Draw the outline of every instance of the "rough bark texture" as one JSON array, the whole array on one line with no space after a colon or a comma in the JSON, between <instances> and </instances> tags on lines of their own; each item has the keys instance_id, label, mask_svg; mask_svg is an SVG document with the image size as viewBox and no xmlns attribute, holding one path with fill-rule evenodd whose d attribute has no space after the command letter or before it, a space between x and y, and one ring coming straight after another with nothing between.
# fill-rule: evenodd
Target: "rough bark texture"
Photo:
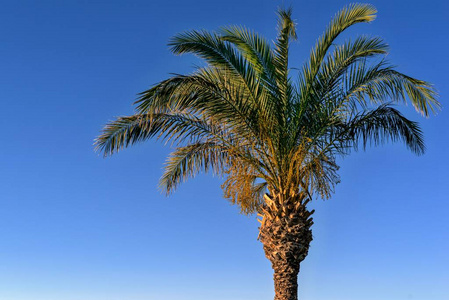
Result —
<instances>
[{"instance_id":1,"label":"rough bark texture","mask_svg":"<svg viewBox=\"0 0 449 300\"><path fill-rule=\"evenodd\" d=\"M312 233L310 228L313 223L311 216L314 211L308 211L305 206L309 200L305 200L305 196L301 195L286 197L282 195L275 195L271 196L265 195L265 204L262 209L262 219L260 229L259 238L263 245L266 257L271 261L274 272L275 300L297 300L297 293L298 289L297 278L299 271L301 261L307 256L310 243L312 240Z\"/></svg>"}]
</instances>

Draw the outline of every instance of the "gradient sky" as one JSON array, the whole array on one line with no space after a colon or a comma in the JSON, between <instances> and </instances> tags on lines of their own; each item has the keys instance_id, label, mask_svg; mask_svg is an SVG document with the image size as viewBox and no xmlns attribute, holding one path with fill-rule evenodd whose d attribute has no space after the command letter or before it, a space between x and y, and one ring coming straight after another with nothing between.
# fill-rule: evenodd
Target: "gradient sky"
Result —
<instances>
[{"instance_id":1,"label":"gradient sky","mask_svg":"<svg viewBox=\"0 0 449 300\"><path fill-rule=\"evenodd\" d=\"M103 125L117 116L131 114L136 94L173 73L189 73L198 61L192 56L174 56L168 51L167 40L175 34L190 29L216 29L222 25L239 24L253 28L271 40L275 37L275 11L282 1L0 1L0 95L2 116L0 120L0 300L267 300L273 298L272 270L256 237L258 224L254 218L237 214L239 209L222 198L221 179L203 174L187 182L169 199L156 189L168 148L159 143L151 141L126 150L105 160L93 151L92 142ZM310 300L449 300L449 202L448 109L429 119L422 118L409 106L401 109L410 118L420 121L426 137L427 151L424 156L415 156L399 143L355 153L339 161L342 181L331 200L314 200L315 215L314 236L309 255L301 266L299 298ZM448 107L448 5L446 1L390 1L371 1L379 10L378 18L373 24L361 24L350 29L340 40L361 34L382 36L391 46L390 59L402 72L434 83L441 95L442 105ZM301 67L315 41L337 10L349 1L291 1L298 26L298 38L291 50L291 67Z\"/></svg>"}]
</instances>

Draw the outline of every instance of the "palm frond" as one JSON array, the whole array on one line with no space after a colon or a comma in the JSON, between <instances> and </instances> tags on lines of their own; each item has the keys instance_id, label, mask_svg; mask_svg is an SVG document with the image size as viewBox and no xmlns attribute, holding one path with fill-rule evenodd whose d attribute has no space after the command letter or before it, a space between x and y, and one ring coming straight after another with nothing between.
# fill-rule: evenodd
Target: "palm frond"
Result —
<instances>
[{"instance_id":1,"label":"palm frond","mask_svg":"<svg viewBox=\"0 0 449 300\"><path fill-rule=\"evenodd\" d=\"M289 48L291 39L297 40L296 29L296 25L292 19L292 8L287 9L282 9L278 10L278 35L275 42L274 57L274 63L276 78L278 89L278 101L280 105L278 111L279 118L282 126L285 126L287 117L287 110L289 107L290 86L289 71Z\"/></svg>"},{"instance_id":2,"label":"palm frond","mask_svg":"<svg viewBox=\"0 0 449 300\"><path fill-rule=\"evenodd\" d=\"M431 112L436 113L441 107L440 103L436 100L437 93L432 85L424 81L413 78L397 71L392 67L383 61L373 66L367 66L365 62L352 65L346 78L345 86L346 94L343 98L357 101L360 103L366 103L366 98L372 103L382 103L388 101L401 101L406 103L407 97L418 112L427 117Z\"/></svg>"},{"instance_id":3,"label":"palm frond","mask_svg":"<svg viewBox=\"0 0 449 300\"><path fill-rule=\"evenodd\" d=\"M373 21L375 19L377 11L374 6L367 4L351 4L338 12L326 29L324 34L320 37L311 52L309 62L304 67L302 71L303 87L306 87L306 92L301 96L305 97L309 96L308 93L313 85L316 76L321 67L327 53L335 40L341 33L354 24L365 22L365 23Z\"/></svg>"},{"instance_id":4,"label":"palm frond","mask_svg":"<svg viewBox=\"0 0 449 300\"><path fill-rule=\"evenodd\" d=\"M210 33L206 31L196 31L191 31L182 33L172 38L169 44L173 53L178 54L190 53L198 56L205 60L209 65L233 75L241 80L247 88L253 100L256 98L258 87L255 80L255 72L252 67L231 44L225 41L216 33Z\"/></svg>"},{"instance_id":5,"label":"palm frond","mask_svg":"<svg viewBox=\"0 0 449 300\"><path fill-rule=\"evenodd\" d=\"M220 31L222 40L232 43L239 50L241 54L260 76L262 78L266 78L268 81L273 79L275 70L273 63L273 57L274 55L268 42L262 37L256 33L244 27L233 26L229 26L221 29Z\"/></svg>"},{"instance_id":6,"label":"palm frond","mask_svg":"<svg viewBox=\"0 0 449 300\"><path fill-rule=\"evenodd\" d=\"M161 113L159 114L141 114L125 117L120 117L116 120L107 124L104 128L101 135L95 140L96 150L103 152L105 156L110 155L138 142L141 142L154 137L164 139L168 141L174 140L182 143L186 139L193 141L204 139L206 137L213 137L217 138L217 134L221 132L209 123L188 114L173 114Z\"/></svg>"},{"instance_id":7,"label":"palm frond","mask_svg":"<svg viewBox=\"0 0 449 300\"><path fill-rule=\"evenodd\" d=\"M180 183L188 178L192 178L200 172L205 172L212 170L216 175L224 172L228 154L226 147L218 143L205 141L207 142L200 142L177 148L171 153L164 167L164 172L160 180L160 188L166 192L166 194L170 194Z\"/></svg>"},{"instance_id":8,"label":"palm frond","mask_svg":"<svg viewBox=\"0 0 449 300\"><path fill-rule=\"evenodd\" d=\"M334 51L327 56L318 73L315 84L319 86L315 87L320 93L321 98L325 99L328 92L332 91L340 83L349 67L363 59L379 55L383 55L387 54L388 46L382 39L376 37L372 38L361 36L354 40L354 42L348 41L341 45L335 47Z\"/></svg>"},{"instance_id":9,"label":"palm frond","mask_svg":"<svg viewBox=\"0 0 449 300\"><path fill-rule=\"evenodd\" d=\"M425 150L425 146L423 138L423 134L417 122L411 121L406 118L396 109L387 104L383 104L376 109L360 113L356 116L346 125L348 129L348 135L344 137L348 141L353 141L350 146L356 150L360 141L365 150L369 143L375 146L383 144L387 142L395 142L401 139L407 147L413 152L418 155L423 154Z\"/></svg>"},{"instance_id":10,"label":"palm frond","mask_svg":"<svg viewBox=\"0 0 449 300\"><path fill-rule=\"evenodd\" d=\"M206 118L214 118L217 122L221 121L241 132L242 135L252 135L254 139L259 134L256 134L260 117L257 115L260 111L254 103L248 100L249 97L245 86L227 76L227 72L218 70L214 68L205 68L199 70L193 74L188 76L184 75L177 75L168 80L162 82L157 86L143 93L136 103L139 104L137 108L139 113L154 113L162 110L169 111L177 111L181 112L188 111L192 113L202 115Z\"/></svg>"}]
</instances>

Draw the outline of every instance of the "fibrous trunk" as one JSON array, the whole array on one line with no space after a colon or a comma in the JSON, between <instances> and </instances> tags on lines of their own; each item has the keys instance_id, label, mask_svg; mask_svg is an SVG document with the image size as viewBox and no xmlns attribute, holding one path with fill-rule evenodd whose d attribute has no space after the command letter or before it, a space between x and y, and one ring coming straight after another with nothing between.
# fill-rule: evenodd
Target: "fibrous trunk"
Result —
<instances>
[{"instance_id":1,"label":"fibrous trunk","mask_svg":"<svg viewBox=\"0 0 449 300\"><path fill-rule=\"evenodd\" d=\"M274 272L275 300L297 300L297 293L298 289L297 278L299 271L301 262L307 256L310 243L312 240L312 233L310 228L313 223L311 215L314 211L307 211L306 206L308 201L304 195L300 194L287 197L281 194L275 194L271 196L265 195L265 204L262 208L262 219L260 228L259 238L263 245L266 257L271 261Z\"/></svg>"}]
</instances>

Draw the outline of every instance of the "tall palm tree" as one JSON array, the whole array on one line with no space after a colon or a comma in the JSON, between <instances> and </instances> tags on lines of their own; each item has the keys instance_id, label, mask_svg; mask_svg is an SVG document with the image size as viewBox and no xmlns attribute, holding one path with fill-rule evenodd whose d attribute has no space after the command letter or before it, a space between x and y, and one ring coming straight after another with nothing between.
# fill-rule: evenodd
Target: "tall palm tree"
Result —
<instances>
[{"instance_id":1,"label":"tall palm tree","mask_svg":"<svg viewBox=\"0 0 449 300\"><path fill-rule=\"evenodd\" d=\"M202 171L210 171L225 176L223 187L225 197L240 207L244 214L258 213L261 218L259 238L274 270L275 300L297 300L297 277L301 261L307 256L312 236L311 227L313 210L308 210L306 204L314 197L329 198L338 179L336 157L348 154L351 149L400 140L414 153L421 154L425 150L422 133L417 123L406 119L393 105L397 102L410 102L424 117L439 109L436 93L430 84L396 71L385 59L388 47L380 38L363 36L336 46L335 39L349 27L357 23L370 22L375 19L376 9L368 4L353 4L342 9L333 19L312 50L309 60L302 68L298 79L293 79L289 72L289 45L296 37L295 24L291 17L291 9L278 10L278 35L273 46L258 34L243 27L232 26L223 28L216 32L192 31L182 33L172 38L169 45L175 54L193 53L203 59L207 64L188 75L174 75L139 95L135 115L118 118L106 125L96 141L97 148L107 156L135 143L154 138L172 142L176 147L169 157L160 182L161 188L170 194L184 180Z\"/></svg>"}]
</instances>

